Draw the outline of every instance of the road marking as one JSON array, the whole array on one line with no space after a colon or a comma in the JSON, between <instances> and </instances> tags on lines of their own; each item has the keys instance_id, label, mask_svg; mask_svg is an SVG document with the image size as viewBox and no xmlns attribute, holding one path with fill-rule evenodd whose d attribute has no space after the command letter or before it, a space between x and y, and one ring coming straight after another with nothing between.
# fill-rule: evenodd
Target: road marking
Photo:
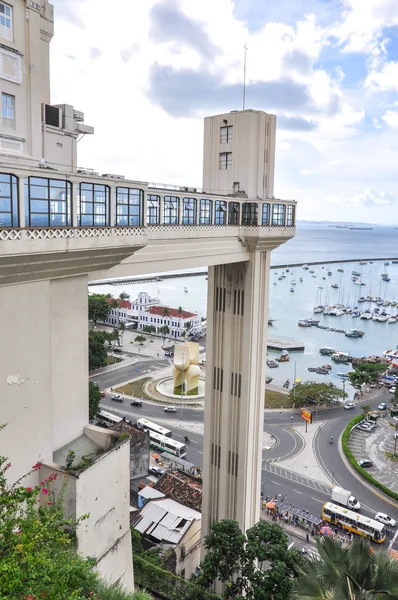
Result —
<instances>
[{"instance_id":1,"label":"road marking","mask_svg":"<svg viewBox=\"0 0 398 600\"><path fill-rule=\"evenodd\" d=\"M297 490L296 490L293 488L291 488L291 492L292 491L301 495L303 495L303 492L301 492Z\"/></svg>"},{"instance_id":2,"label":"road marking","mask_svg":"<svg viewBox=\"0 0 398 600\"><path fill-rule=\"evenodd\" d=\"M196 451L200 454L203 455L203 452L201 451Z\"/></svg>"},{"instance_id":3,"label":"road marking","mask_svg":"<svg viewBox=\"0 0 398 600\"><path fill-rule=\"evenodd\" d=\"M311 497L311 499L318 502L322 504L324 504L324 501L320 500L317 498Z\"/></svg>"}]
</instances>

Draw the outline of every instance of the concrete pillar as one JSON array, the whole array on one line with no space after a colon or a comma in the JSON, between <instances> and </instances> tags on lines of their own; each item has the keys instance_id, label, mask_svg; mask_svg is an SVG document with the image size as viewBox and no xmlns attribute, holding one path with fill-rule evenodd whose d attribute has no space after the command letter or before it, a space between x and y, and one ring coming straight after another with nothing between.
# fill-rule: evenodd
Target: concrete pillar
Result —
<instances>
[{"instance_id":1,"label":"concrete pillar","mask_svg":"<svg viewBox=\"0 0 398 600\"><path fill-rule=\"evenodd\" d=\"M115 226L116 220L115 216L116 214L116 186L110 186L110 212L109 225L111 226Z\"/></svg>"},{"instance_id":2,"label":"concrete pillar","mask_svg":"<svg viewBox=\"0 0 398 600\"><path fill-rule=\"evenodd\" d=\"M79 186L77 182L72 182L72 197L71 201L72 213L72 227L77 227L78 225L78 208L79 196L78 198L79 192Z\"/></svg>"},{"instance_id":3,"label":"concrete pillar","mask_svg":"<svg viewBox=\"0 0 398 600\"><path fill-rule=\"evenodd\" d=\"M207 534L211 523L215 520L230 519L237 520L244 531L259 521L264 398L270 252L256 249L256 243L247 262L209 267L208 278L207 345L206 361L207 381L206 386L203 471L204 475L202 518L202 536Z\"/></svg>"},{"instance_id":4,"label":"concrete pillar","mask_svg":"<svg viewBox=\"0 0 398 600\"><path fill-rule=\"evenodd\" d=\"M160 210L159 219L159 223L161 226L164 222L164 197L163 195L159 195L160 201Z\"/></svg>"},{"instance_id":5,"label":"concrete pillar","mask_svg":"<svg viewBox=\"0 0 398 600\"><path fill-rule=\"evenodd\" d=\"M18 177L18 194L19 216L19 228L23 228L27 226L28 221L27 217L25 213L25 200L24 193L25 195L24 186L25 181L24 177Z\"/></svg>"}]
</instances>

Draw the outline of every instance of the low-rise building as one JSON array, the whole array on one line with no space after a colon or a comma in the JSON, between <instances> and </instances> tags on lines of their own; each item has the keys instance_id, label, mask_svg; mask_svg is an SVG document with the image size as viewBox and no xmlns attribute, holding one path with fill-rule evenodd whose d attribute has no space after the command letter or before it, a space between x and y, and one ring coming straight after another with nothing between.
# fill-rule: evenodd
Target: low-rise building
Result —
<instances>
[{"instance_id":1,"label":"low-rise building","mask_svg":"<svg viewBox=\"0 0 398 600\"><path fill-rule=\"evenodd\" d=\"M138 329L143 330L145 326L156 326L156 333L160 333L160 329L165 326L169 327L171 337L179 338L183 337L188 333L201 333L201 319L199 314L173 308L161 306L151 306L139 314Z\"/></svg>"},{"instance_id":2,"label":"low-rise building","mask_svg":"<svg viewBox=\"0 0 398 600\"><path fill-rule=\"evenodd\" d=\"M142 535L144 544L148 547L158 547L162 549L167 563L167 567L181 577L189 579L199 565L200 561L201 533L201 513L169 498L147 498L146 504L132 517L131 526ZM152 490L149 496L153 495Z\"/></svg>"},{"instance_id":3,"label":"low-rise building","mask_svg":"<svg viewBox=\"0 0 398 600\"><path fill-rule=\"evenodd\" d=\"M159 479L155 486L157 490L163 493L168 497L172 499L198 511L201 511L202 507L202 483L196 478L176 470L169 470Z\"/></svg>"}]
</instances>

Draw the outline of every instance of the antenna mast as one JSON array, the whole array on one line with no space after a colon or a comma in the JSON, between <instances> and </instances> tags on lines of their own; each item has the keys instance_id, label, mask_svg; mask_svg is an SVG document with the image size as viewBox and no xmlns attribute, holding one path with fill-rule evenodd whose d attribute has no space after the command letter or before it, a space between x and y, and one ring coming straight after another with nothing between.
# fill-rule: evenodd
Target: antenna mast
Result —
<instances>
[{"instance_id":1,"label":"antenna mast","mask_svg":"<svg viewBox=\"0 0 398 600\"><path fill-rule=\"evenodd\" d=\"M243 83L243 110L245 110L245 106L246 88L246 62L247 46L245 42L244 49L244 64Z\"/></svg>"}]
</instances>

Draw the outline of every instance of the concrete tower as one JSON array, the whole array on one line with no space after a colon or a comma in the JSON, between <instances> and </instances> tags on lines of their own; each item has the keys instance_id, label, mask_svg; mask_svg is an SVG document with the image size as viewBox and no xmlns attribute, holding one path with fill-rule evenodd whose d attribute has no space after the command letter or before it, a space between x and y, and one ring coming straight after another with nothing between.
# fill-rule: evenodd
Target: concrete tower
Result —
<instances>
[{"instance_id":1,"label":"concrete tower","mask_svg":"<svg viewBox=\"0 0 398 600\"><path fill-rule=\"evenodd\" d=\"M276 116L262 111L249 109L241 111L237 111L205 118L204 129L203 188L207 191L233 193L238 196L251 199L265 199L274 195L275 136L276 132Z\"/></svg>"},{"instance_id":2,"label":"concrete tower","mask_svg":"<svg viewBox=\"0 0 398 600\"><path fill-rule=\"evenodd\" d=\"M281 241L267 239L260 235L260 228L242 239L249 253L249 261L209 267L207 346L207 375L205 413L204 465L203 535L207 534L213 520L233 519L238 521L244 531L259 521L266 346L267 332L270 253ZM246 110L205 118L204 169L203 187L207 190L216 187L253 200L264 199L273 194L276 116L260 111Z\"/></svg>"}]
</instances>

